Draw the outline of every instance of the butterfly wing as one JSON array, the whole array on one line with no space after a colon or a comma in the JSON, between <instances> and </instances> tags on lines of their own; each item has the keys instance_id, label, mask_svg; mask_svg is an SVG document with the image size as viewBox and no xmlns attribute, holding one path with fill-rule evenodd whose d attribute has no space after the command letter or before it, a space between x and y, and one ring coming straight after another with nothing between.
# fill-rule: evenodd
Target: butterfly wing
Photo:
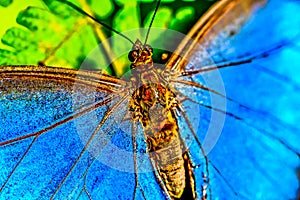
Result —
<instances>
[{"instance_id":1,"label":"butterfly wing","mask_svg":"<svg viewBox=\"0 0 300 200\"><path fill-rule=\"evenodd\" d=\"M115 121L108 117L105 125L101 125L101 121L109 114L109 110L120 101L120 97L113 94L113 90L117 89L121 83L117 80L101 74L86 72L77 72L70 70L46 67L22 66L18 67L1 67L1 146L1 194L1 198L34 199L40 198L47 199L54 197L59 199L74 196L84 193L85 183L88 166L92 165L96 153L94 144L88 144L90 138L98 140L97 147L104 147L117 130ZM122 117L122 109L119 116L114 114L115 119Z\"/></svg>"},{"instance_id":2,"label":"butterfly wing","mask_svg":"<svg viewBox=\"0 0 300 200\"><path fill-rule=\"evenodd\" d=\"M23 88L20 83L17 83L20 76L16 75L12 82L9 77L3 77L1 84L3 84L2 90L2 94L6 93L3 97L1 106L4 110L5 115L2 115L4 119L4 133L9 137L2 140L1 147L1 162L5 165L7 170L3 173L1 184L3 186L1 195L7 195L11 194L31 198L38 197L41 193L49 197L59 186L59 190L54 197L70 197L71 195L85 197L93 196L91 197L98 197L95 191L111 191L111 187L116 189L113 193L120 197L125 196L129 197L133 195L134 186L128 186L128 182L135 182L133 173L127 176L121 173L117 170L107 171L112 168L99 165L93 158L95 157L86 154L79 158L80 162L76 163L76 167L72 168L81 151L84 147L87 141L83 145L80 137L73 138L78 127L84 127L90 124L95 116L84 115L80 115L76 124L73 118L69 119L74 111L72 107L74 102L65 103L67 99L73 99L73 93L72 98L64 97L70 90L68 89L64 92L59 81L54 81L60 87L54 86L48 86L44 87L46 93L40 92L44 95L31 95L27 96L28 91L19 91ZM249 197L268 198L281 196L285 197L289 196L293 197L297 186L297 180L293 170L299 163L298 151L291 147L291 142L297 141L297 130L294 124L287 126L282 124L282 116L279 116L279 120L274 120L270 115L271 109L264 107L265 100L256 100L257 105L253 104L253 98L249 97L250 91L245 89L250 83L231 79L236 78L235 70L240 67L244 69L246 65L235 65L239 67L227 68L226 70L232 69L232 71L225 76L225 68L220 72L225 83L226 92L228 93L228 87L231 86L230 90L233 94L229 95L227 103L228 104L225 127L218 144L208 155L211 162L210 169L211 179L210 186L212 190L212 196L220 199L239 198L247 196ZM206 49L216 50L206 52L210 57L205 65L201 65L202 68L206 67L210 68L211 60L216 61L217 66L223 66L222 61L231 61L231 66L235 66L232 59L239 58L243 58L248 55L254 55L251 40L249 40L248 47L237 49L241 51L230 54L227 50L241 43L243 36L249 38L248 31L253 27L257 34L261 28L263 22L257 23L257 26L253 26L258 18L252 18L252 23L249 22L248 28L243 29L238 34L234 32L229 33L236 42L230 41L226 46L224 43L214 40L218 34L220 29L215 29L216 33L206 44ZM209 123L212 110L214 110L211 105L204 103L209 102L214 95L221 96L211 92L207 93L208 99L201 98L205 96L205 92L199 93L204 95L193 95L198 87L189 87L191 92L186 91L186 87L181 90L184 94L200 103L200 110L203 115L200 119L204 119L199 125L198 135L205 134L205 128ZM259 79L251 82L258 83L259 87L251 90L251 94L255 97L262 97L261 93L275 84L269 83L272 78L267 77L264 79ZM105 105L95 108L101 114L96 114L95 126L90 128L95 130L105 115L104 113L121 100L117 98L110 103L105 101ZM85 87L81 87L80 95L75 95L75 102L81 102L81 100L86 103L78 103L76 108L80 114L80 108L86 109L85 105L89 105L90 101L78 97L85 96L86 84ZM18 105L26 105L26 103L12 103L21 98L25 102L28 97L35 106L33 111L32 106L25 106L29 114L25 118L15 113L24 113L23 109L18 108ZM274 16L279 13L279 21L285 22L286 18L278 12L274 13L274 7L272 6L269 11L262 9L260 19L267 18L271 12ZM279 178L274 175L278 172L273 168L277 166L280 170L284 169L285 176L280 176L280 183L291 183L292 187L287 189L284 184L277 186L271 183L279 183ZM18 130L13 131L21 136L19 137L10 137L8 125L12 123L19 123L19 126L12 126ZM269 58L273 55L279 55L272 52L272 54L265 57L266 66L270 66L269 62L274 61L274 65L278 67L275 72L282 70L281 65ZM268 52L269 48L273 49L273 44L282 44L282 40L274 37L274 43L270 43L266 45L267 49L253 48ZM47 128L62 120L71 119L65 125L61 125L48 131ZM111 92L110 87L106 87L100 89L99 95L110 96ZM294 77L293 69L290 65L290 73L287 77L294 81L288 81L294 87L296 79ZM200 76L194 75L183 80L193 81L195 83L201 83ZM294 107L296 105L291 100L297 100L296 93L286 103L282 102L283 105L289 104ZM189 68L185 66L184 71L192 71L199 68L199 65L191 64ZM187 108L191 101L184 98L181 100L188 103L184 107L188 112L189 120L192 113ZM247 91L242 95L243 98L236 94L236 86L241 85L240 91ZM202 175L196 170L197 183L201 183ZM44 86L44 81L34 83L28 80L28 86L40 84ZM296 60L297 56L288 55L285 59L280 56L281 61L286 59L290 60L292 58ZM42 131L35 141L34 137L28 134L37 132ZM54 131L58 136L66 135L66 139L58 139L55 134L49 134ZM271 77L281 75L286 73L275 73L271 70ZM274 99L272 93L265 96L266 100ZM213 46L220 43L222 47L227 47L222 50ZM247 72L251 71L253 65L247 64ZM291 113L291 109L288 109L286 114L294 117L294 113ZM55 76L48 78L49 82L53 84ZM285 85L291 88L290 84L280 82L278 85ZM18 179L28 184L22 185L18 184ZM290 6L296 9L295 2L290 2ZM284 88L281 90L274 87L275 91L289 91ZM49 116L41 115L46 111L50 111ZM284 35L280 34L285 39L289 39L289 34ZM109 82L111 86L116 86L115 81ZM49 92L49 88L56 88L53 93ZM280 7L277 1L273 1L275 6ZM92 95L93 100L98 98L98 95ZM251 188L247 187L249 183L257 183L256 185L251 184ZM247 78L251 77L255 78L257 74L251 76L251 72ZM48 105L49 99L56 101ZM112 134L120 130L113 128ZM285 135L295 136L292 140ZM105 143L112 138L108 137L103 142ZM22 158L23 167L18 164ZM41 117L36 120L31 113L35 114L34 116ZM265 157L261 158L262 154L271 159L267 160ZM107 126L115 127L111 123L107 123ZM196 54L192 53L190 57L195 58ZM31 90L35 91L35 87L30 87L29 92ZM65 157L70 157L69 161L65 161ZM96 187L100 185L105 188L100 189ZM74 149L70 150L69 147L75 145ZM279 103L281 101L277 99L273 102ZM23 157L24 153L27 160L26 163ZM80 180L75 183L69 180ZM283 49L287 50L287 46L283 45ZM291 27L286 30L296 30ZM265 111L261 113L259 111L264 108ZM20 138L15 141L10 141L15 138ZM75 144L79 145L78 152ZM279 78L286 80L286 76ZM274 159L274 155L281 155ZM256 42L256 37L249 37L252 38ZM22 85L27 81L22 80ZM262 70L265 74L268 70ZM5 81L7 83L14 83L4 85ZM58 171L64 171L64 173L58 173ZM282 181L281 177L287 177ZM35 190L32 196L31 190ZM262 126L261 120L265 122ZM264 196L265 194L275 196ZM35 127L42 127L41 130ZM13 148L19 145L20 148ZM227 36L224 41L228 41ZM254 61L258 58L254 56ZM263 73L259 69L258 73ZM182 123L186 123L183 118ZM76 126L77 122L81 126ZM68 127L73 127L71 131ZM42 140L42 136L47 137ZM192 151L195 146L191 146ZM14 170L16 165L18 170ZM32 165L32 169L27 167ZM235 139L233 141L227 138ZM41 152L47 153L42 155ZM297 55L297 51L293 52ZM9 93L5 92L9 89ZM290 91L287 95L291 95ZM251 101L250 103L244 99ZM38 108L42 108L40 112ZM43 155L43 159L39 158ZM106 173L105 177L102 173ZM287 147L292 150L287 150ZM108 81L104 80L102 83ZM219 108L220 113L223 114ZM108 122L113 120L106 120ZM229 80L225 79L226 76ZM71 138L67 138L71 135ZM241 144L247 144L242 146ZM268 147L266 151L265 147ZM263 160L257 160L258 158ZM71 173L67 173L71 170ZM263 60L262 58L259 63ZM14 117L19 116L19 118Z\"/></svg>"},{"instance_id":3,"label":"butterfly wing","mask_svg":"<svg viewBox=\"0 0 300 200\"><path fill-rule=\"evenodd\" d=\"M189 36L193 38L199 43L184 42L177 51L177 55L184 55L188 52L189 57L174 56L167 65L168 69L174 70L181 74L174 84L185 102L198 103L200 107L200 119L199 126L193 127L199 138L204 139L203 145L210 144L206 149L210 162L209 167L211 198L216 199L292 199L296 197L299 184L297 178L296 169L300 166L299 153L299 130L297 123L299 116L295 109L299 104L299 78L297 65L300 53L298 47L300 38L298 26L300 18L291 14L300 12L300 5L298 1L283 1L272 0L268 1L225 1L216 6L214 12L221 15L208 15L196 26L194 34ZM210 137L209 126L212 122L221 123L223 130L218 139L217 129L211 131L214 137ZM191 150L197 163L199 151L197 145L191 145ZM214 122L215 112L225 116L225 120L217 117ZM201 184L203 179L200 171L196 181ZM194 118L195 113L191 111L187 113L189 119ZM212 139L207 143L207 138ZM198 193L202 193L198 188Z\"/></svg>"},{"instance_id":4,"label":"butterfly wing","mask_svg":"<svg viewBox=\"0 0 300 200\"><path fill-rule=\"evenodd\" d=\"M1 72L0 78L1 82L1 140L0 144L1 160L1 198L34 199L86 199L134 199L146 199L165 198L156 178L147 153L143 130L140 124L133 125L128 110L128 96L122 94L126 94L125 82L121 80L93 71L77 71L59 68L26 66L9 66L0 68ZM136 163L134 162L133 141L137 146L137 154Z\"/></svg>"}]
</instances>

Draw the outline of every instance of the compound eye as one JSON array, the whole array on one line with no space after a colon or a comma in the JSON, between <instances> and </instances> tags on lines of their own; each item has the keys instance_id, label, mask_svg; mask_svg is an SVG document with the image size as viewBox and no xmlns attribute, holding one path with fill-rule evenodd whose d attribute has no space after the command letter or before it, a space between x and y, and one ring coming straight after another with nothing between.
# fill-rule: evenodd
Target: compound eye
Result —
<instances>
[{"instance_id":1,"label":"compound eye","mask_svg":"<svg viewBox=\"0 0 300 200\"><path fill-rule=\"evenodd\" d=\"M151 53L153 53L153 48L149 45L145 45L145 47L147 50L148 51Z\"/></svg>"},{"instance_id":2,"label":"compound eye","mask_svg":"<svg viewBox=\"0 0 300 200\"><path fill-rule=\"evenodd\" d=\"M138 55L138 51L137 50L134 50L130 51L128 55L128 59L132 62L134 62L136 58Z\"/></svg>"}]
</instances>

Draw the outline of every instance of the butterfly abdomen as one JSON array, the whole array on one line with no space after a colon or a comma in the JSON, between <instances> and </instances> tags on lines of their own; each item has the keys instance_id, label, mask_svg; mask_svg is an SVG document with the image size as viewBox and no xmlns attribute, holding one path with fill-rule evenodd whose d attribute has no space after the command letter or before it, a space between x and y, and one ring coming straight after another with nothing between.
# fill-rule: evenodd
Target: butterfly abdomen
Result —
<instances>
[{"instance_id":1,"label":"butterfly abdomen","mask_svg":"<svg viewBox=\"0 0 300 200\"><path fill-rule=\"evenodd\" d=\"M193 178L188 177L186 176L192 174L191 167L187 167L188 158L183 156L186 154L183 150L180 138L178 124L175 113L174 106L176 106L176 101L174 101L175 96L170 89L161 84L145 84L137 89L134 93L130 104L131 110L134 110L133 117L139 120L143 126L145 136L147 144L148 152L154 168L157 172L157 177L162 184L163 189L165 190L172 199L179 199L182 195L187 187L194 187ZM195 197L195 193L188 196L192 196ZM194 193L194 189L189 190Z\"/></svg>"},{"instance_id":2,"label":"butterfly abdomen","mask_svg":"<svg viewBox=\"0 0 300 200\"><path fill-rule=\"evenodd\" d=\"M152 146L149 152L151 161L158 172L159 176L162 181L168 193L171 197L175 199L179 199L182 195L184 191L187 184L186 181L186 171L184 163L183 154L179 138L175 137L171 140L165 142L165 146L161 149L155 150L154 138L158 135L164 135L164 133L158 133L151 137L148 136L148 146Z\"/></svg>"}]
</instances>

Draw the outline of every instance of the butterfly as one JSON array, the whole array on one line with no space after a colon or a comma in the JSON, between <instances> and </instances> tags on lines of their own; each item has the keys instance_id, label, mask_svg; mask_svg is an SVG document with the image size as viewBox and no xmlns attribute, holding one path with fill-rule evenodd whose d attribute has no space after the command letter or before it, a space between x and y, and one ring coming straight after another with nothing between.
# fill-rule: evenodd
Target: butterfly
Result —
<instances>
[{"instance_id":1,"label":"butterfly","mask_svg":"<svg viewBox=\"0 0 300 200\"><path fill-rule=\"evenodd\" d=\"M296 199L298 189L297 170L299 166L299 137L297 123L299 115L295 110L299 103L297 65L298 58L299 18L290 18L288 13L298 13L300 6L297 1L289 1L281 2L276 0L264 1L237 1L220 1L192 28L187 38L183 40L166 64L160 69L174 91L183 111L176 113L181 136L191 157L191 167L194 174L197 198L222 199ZM148 157L142 124L132 122L129 111L130 95L127 75L120 79L94 71L79 71L58 68L26 66L2 66L1 71L1 166L5 166L1 171L1 197L21 199L74 199L163 199L170 198L162 188L163 183L159 181Z\"/></svg>"}]
</instances>

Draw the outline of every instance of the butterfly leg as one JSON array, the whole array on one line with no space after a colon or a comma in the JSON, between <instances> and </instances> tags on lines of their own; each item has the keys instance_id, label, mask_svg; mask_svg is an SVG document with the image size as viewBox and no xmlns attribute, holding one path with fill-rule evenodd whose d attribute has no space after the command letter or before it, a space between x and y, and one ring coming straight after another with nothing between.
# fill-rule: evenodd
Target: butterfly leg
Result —
<instances>
[{"instance_id":1,"label":"butterfly leg","mask_svg":"<svg viewBox=\"0 0 300 200\"><path fill-rule=\"evenodd\" d=\"M136 138L137 128L135 123L132 123L132 139L134 162L134 167L135 183L133 195L133 200L137 199L136 198L137 190L139 187L143 197L146 200L146 195L144 193L143 189L141 188L140 187L138 177L138 171L137 154L137 147Z\"/></svg>"},{"instance_id":2,"label":"butterfly leg","mask_svg":"<svg viewBox=\"0 0 300 200\"><path fill-rule=\"evenodd\" d=\"M200 140L197 135L192 125L181 106L179 106L177 107L179 112L183 117L186 122L196 141L201 150L201 154L202 154L205 160L205 169L202 176L203 180L202 189L202 195L201 193L202 198L200 199L205 200L207 200L208 196L208 192L209 194L209 199L212 199L212 195L211 190L209 186L210 178L209 180L210 175L209 170L209 162L210 162L202 145ZM183 142L182 143L185 149L187 149L187 147L184 142ZM191 164L191 162L189 166L189 167L193 168ZM187 150L184 152L186 153L189 151ZM181 139L182 141L184 141L182 137Z\"/></svg>"}]
</instances>

